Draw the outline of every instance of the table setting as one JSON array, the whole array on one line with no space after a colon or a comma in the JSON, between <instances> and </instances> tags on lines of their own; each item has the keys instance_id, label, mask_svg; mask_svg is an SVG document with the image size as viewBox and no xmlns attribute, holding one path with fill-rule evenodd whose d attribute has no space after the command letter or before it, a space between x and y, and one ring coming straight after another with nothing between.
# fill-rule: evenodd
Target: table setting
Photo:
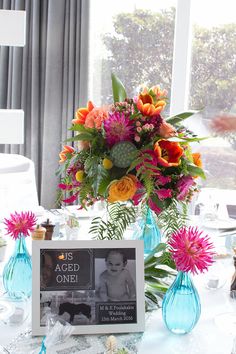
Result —
<instances>
[{"instance_id":1,"label":"table setting","mask_svg":"<svg viewBox=\"0 0 236 354\"><path fill-rule=\"evenodd\" d=\"M74 134L68 141L74 146L64 145L60 157L58 170L61 205L59 209L44 210L40 216L31 211L19 210L13 211L1 220L0 250L4 248L0 263L0 353L63 354L71 353L114 354L153 353L172 354L235 354L235 268L236 220L228 217L224 203L215 199L216 191L200 191L199 179L206 179L200 154L192 151L190 144L204 140L185 128L182 122L196 112L184 112L172 117L165 117L162 112L168 100L166 90L161 90L160 86L144 87L134 98L128 98L123 83L113 74L112 83L114 103L107 107L97 107L91 102L77 110L70 129ZM196 195L198 196L192 216L187 209Z\"/></svg>"}]
</instances>

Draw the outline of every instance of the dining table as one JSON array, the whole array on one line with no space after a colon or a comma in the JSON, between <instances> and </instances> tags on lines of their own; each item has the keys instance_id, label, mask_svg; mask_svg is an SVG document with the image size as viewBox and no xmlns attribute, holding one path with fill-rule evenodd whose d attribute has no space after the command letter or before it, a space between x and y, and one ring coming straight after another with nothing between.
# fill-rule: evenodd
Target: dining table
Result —
<instances>
[{"instance_id":1,"label":"dining table","mask_svg":"<svg viewBox=\"0 0 236 354\"><path fill-rule=\"evenodd\" d=\"M129 353L152 354L236 354L232 346L236 346L236 316L234 322L226 324L227 314L236 313L236 299L232 300L230 296L230 286L232 277L235 271L233 257L233 253L226 236L220 237L219 229L211 228L208 223L207 227L202 226L204 232L208 233L216 246L217 254L213 267L209 272L193 276L193 281L199 293L201 304L201 315L197 324L189 334L174 334L167 329L163 320L161 307L155 307L145 313L145 330L141 333L128 333L114 334L120 347L125 347ZM24 303L25 318L17 324L2 320L0 310L0 345L7 350L0 353L18 354L23 353L39 353L42 340L42 337L34 337L31 333L31 315L34 310L31 305L31 298L27 298ZM83 335L71 336L66 343L60 343L47 351L47 353L56 354L76 353L81 354L97 354L106 353L105 345L106 338L112 334L112 328L110 333L99 335ZM2 238L8 242L4 248L4 254L0 254L0 300L6 296L2 281L3 269L14 247L14 241L4 234L3 228L1 228ZM60 239L68 239L64 225L60 220L63 212L50 211L49 217L53 219L55 215L54 223L59 223L57 233L50 242ZM77 225L80 239L89 239L88 230L92 215L79 217L79 226ZM199 216L193 216L192 225L200 225ZM47 218L49 211L45 211L39 218L39 222ZM33 241L28 236L27 245L30 252ZM3 247L0 247L1 252Z\"/></svg>"}]
</instances>

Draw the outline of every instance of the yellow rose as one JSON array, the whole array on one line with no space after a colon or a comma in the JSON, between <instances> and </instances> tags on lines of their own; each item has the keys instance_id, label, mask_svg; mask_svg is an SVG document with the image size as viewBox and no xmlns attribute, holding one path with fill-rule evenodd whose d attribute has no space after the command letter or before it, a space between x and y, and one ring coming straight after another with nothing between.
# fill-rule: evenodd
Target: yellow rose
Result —
<instances>
[{"instance_id":1,"label":"yellow rose","mask_svg":"<svg viewBox=\"0 0 236 354\"><path fill-rule=\"evenodd\" d=\"M112 182L109 188L109 191L108 202L112 203L120 201L126 201L132 198L136 192L137 188L137 180L135 176L131 175L127 175L118 180Z\"/></svg>"},{"instance_id":2,"label":"yellow rose","mask_svg":"<svg viewBox=\"0 0 236 354\"><path fill-rule=\"evenodd\" d=\"M83 181L84 177L84 171L82 170L78 170L75 175L76 181L81 182Z\"/></svg>"}]
</instances>

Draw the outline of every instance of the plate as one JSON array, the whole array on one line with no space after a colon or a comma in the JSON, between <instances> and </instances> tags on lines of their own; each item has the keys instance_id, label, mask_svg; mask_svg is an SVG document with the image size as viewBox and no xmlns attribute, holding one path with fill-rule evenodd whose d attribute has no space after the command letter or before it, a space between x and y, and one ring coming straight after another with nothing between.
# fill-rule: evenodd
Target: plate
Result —
<instances>
[{"instance_id":1,"label":"plate","mask_svg":"<svg viewBox=\"0 0 236 354\"><path fill-rule=\"evenodd\" d=\"M218 229L225 230L236 229L236 219L229 218L227 219L216 219L218 220L204 222L203 226L206 228L213 229Z\"/></svg>"}]
</instances>

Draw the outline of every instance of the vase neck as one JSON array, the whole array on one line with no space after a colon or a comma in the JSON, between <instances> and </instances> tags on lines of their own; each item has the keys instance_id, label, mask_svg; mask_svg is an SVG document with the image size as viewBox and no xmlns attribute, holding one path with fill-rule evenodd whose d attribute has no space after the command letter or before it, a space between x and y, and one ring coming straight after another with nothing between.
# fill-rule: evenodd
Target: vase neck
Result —
<instances>
[{"instance_id":1,"label":"vase neck","mask_svg":"<svg viewBox=\"0 0 236 354\"><path fill-rule=\"evenodd\" d=\"M189 272L185 272L179 271L176 278L176 282L187 285L192 284L191 276Z\"/></svg>"},{"instance_id":2,"label":"vase neck","mask_svg":"<svg viewBox=\"0 0 236 354\"><path fill-rule=\"evenodd\" d=\"M16 239L15 244L15 253L25 253L27 250L26 246L25 237L24 235L18 235L20 236Z\"/></svg>"},{"instance_id":3,"label":"vase neck","mask_svg":"<svg viewBox=\"0 0 236 354\"><path fill-rule=\"evenodd\" d=\"M150 206L147 206L146 215L146 223L149 224L147 223L152 223L153 221L153 217L152 210L148 207Z\"/></svg>"}]
</instances>

